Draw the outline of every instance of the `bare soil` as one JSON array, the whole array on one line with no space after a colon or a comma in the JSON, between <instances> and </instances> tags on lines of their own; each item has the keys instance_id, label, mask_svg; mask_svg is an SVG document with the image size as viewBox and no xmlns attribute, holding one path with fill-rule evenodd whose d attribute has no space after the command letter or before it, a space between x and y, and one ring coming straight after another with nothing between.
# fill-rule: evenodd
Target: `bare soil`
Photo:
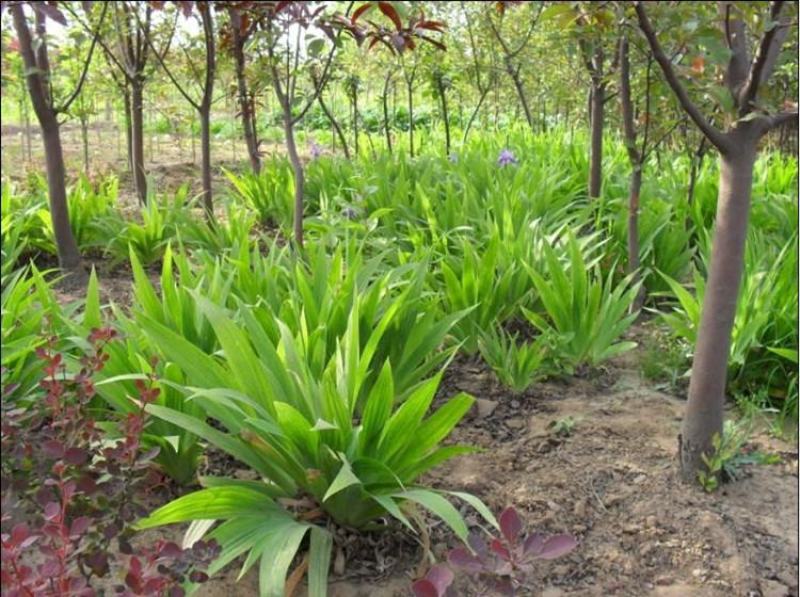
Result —
<instances>
[{"instance_id":1,"label":"bare soil","mask_svg":"<svg viewBox=\"0 0 800 597\"><path fill-rule=\"evenodd\" d=\"M679 481L675 462L682 401L650 388L639 376L634 353L597 378L540 383L522 396L509 396L482 365L458 362L448 372L442 396L465 390L484 400L496 402L493 413L482 418L476 412L459 426L452 440L481 447L482 452L452 460L423 481L438 487L468 491L479 496L496 511L513 504L525 518L529 529L550 533L569 532L579 538L579 547L564 559L541 563L520 595L558 595L750 596L777 597L798 594L798 492L798 464L796 447L765 435L754 436L752 448L781 453L783 464L751 467L744 478L711 495ZM424 555L418 543L405 543L412 553L384 551L392 543L376 541L346 561L345 568L372 569L372 575L338 582L333 574L330 595L337 597L406 596ZM210 597L255 595L258 575L250 573L235 585L236 568L205 585L198 595ZM569 437L556 437L549 428L550 422L569 416L577 422ZM440 528L432 540L434 553L440 557L457 542ZM391 558L388 577L374 566Z\"/></svg>"},{"instance_id":2,"label":"bare soil","mask_svg":"<svg viewBox=\"0 0 800 597\"><path fill-rule=\"evenodd\" d=\"M448 462L423 482L438 487L475 493L495 511L513 504L531 529L544 532L570 532L580 539L578 549L560 560L541 563L521 594L551 597L608 595L794 597L798 596L798 447L759 432L748 447L782 455L782 464L748 467L745 477L711 494L680 482L676 468L677 435L684 401L658 390L639 375L639 352L634 350L602 370L566 379L539 383L520 396L503 389L483 363L461 359L452 364L439 393L443 398L465 390L481 400L479 408L462 422L450 440L478 446L482 451ZM399 532L359 537L345 533L338 535L330 595L334 597L390 597L410 594L410 582L423 572L424 553L417 539ZM234 583L239 568L233 567L202 587L198 594L203 597L243 597L257 594L257 570ZM165 186L185 180L195 181L196 166L181 156L169 162L170 144L163 144L152 170ZM126 305L130 303L130 273L125 269L99 268L102 298ZM439 558L457 542L440 525L431 519L433 552ZM569 436L555 436L550 423L571 416L577 423ZM73 160L80 146L68 140L65 148ZM10 140L4 127L2 143L6 157ZM176 529L166 529L157 533L175 539ZM63 292L62 301L77 298L74 292ZM108 167L118 169L117 158ZM478 523L473 513L467 520Z\"/></svg>"},{"instance_id":3,"label":"bare soil","mask_svg":"<svg viewBox=\"0 0 800 597\"><path fill-rule=\"evenodd\" d=\"M607 595L797 597L798 591L798 447L759 431L747 447L781 455L781 464L747 467L743 478L711 494L680 482L676 466L677 438L684 400L655 389L639 374L638 348L599 370L586 371L570 378L539 383L521 395L513 395L497 383L490 369L475 359L458 358L446 373L438 401L464 390L480 400L449 441L479 446L480 452L453 459L423 480L426 485L475 493L496 512L515 505L531 530L550 533L570 532L580 540L577 550L562 559L541 563L520 594L553 597ZM427 563L419 539L401 531L361 536L338 531L330 591L332 597L389 597L410 595L410 583L424 572ZM237 583L238 567L233 565L198 591L201 597L243 597L257 594L257 566ZM123 270L100 272L102 296L129 304L129 274ZM432 553L439 559L458 542L438 521L430 519ZM205 474L248 475L233 460L212 456ZM568 436L554 434L551 423L570 416L576 423ZM468 523L479 524L476 514L463 507ZM176 540L176 529L163 529L164 536ZM640 337L646 330L639 325L631 335Z\"/></svg>"}]
</instances>

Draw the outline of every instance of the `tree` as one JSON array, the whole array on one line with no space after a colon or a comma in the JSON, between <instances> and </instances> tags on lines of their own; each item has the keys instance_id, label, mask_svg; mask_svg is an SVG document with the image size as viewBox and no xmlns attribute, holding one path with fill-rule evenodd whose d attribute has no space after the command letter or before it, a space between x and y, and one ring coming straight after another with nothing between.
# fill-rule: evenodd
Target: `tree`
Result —
<instances>
[{"instance_id":1,"label":"tree","mask_svg":"<svg viewBox=\"0 0 800 597\"><path fill-rule=\"evenodd\" d=\"M82 283L85 274L81 262L81 255L70 226L69 214L66 193L65 170L58 115L66 112L81 92L97 41L99 29L95 31L81 73L75 86L61 103L54 95L48 50L46 19L50 18L66 25L65 17L55 6L43 3L30 3L35 21L36 41L32 36L22 2L7 3L13 19L22 58L25 65L27 85L33 107L42 132L46 164L49 204L60 269ZM108 9L108 4L103 4L99 21L101 25Z\"/></svg>"},{"instance_id":2,"label":"tree","mask_svg":"<svg viewBox=\"0 0 800 597\"><path fill-rule=\"evenodd\" d=\"M494 70L486 67L482 45L476 41L478 33L475 30L469 9L466 3L462 0L461 5L469 41L469 53L472 58L473 63L470 69L476 90L478 91L478 100L464 128L462 143L466 143L467 138L472 125L482 106L489 92L496 84L496 74ZM488 78L484 82L483 72L489 70Z\"/></svg>"},{"instance_id":3,"label":"tree","mask_svg":"<svg viewBox=\"0 0 800 597\"><path fill-rule=\"evenodd\" d=\"M295 127L318 99L329 79L331 64L340 41L340 33L345 32L354 38L359 45L368 41L370 49L380 42L398 53L415 47L415 37L442 46L439 42L428 37L423 31L442 31L443 24L426 20L421 13L404 24L394 6L387 2L368 2L362 5L349 16L354 3L350 2L344 15L337 13L330 17L324 14L325 4L315 7L303 2L239 2L239 7L248 12L262 33L268 58L270 81L281 110L287 151L293 169L294 187L294 206L293 229L295 245L299 248L303 247L304 169L295 142ZM313 86L301 97L298 83L303 80L301 58L304 54L316 59L324 55L318 74L311 78ZM359 17L375 7L394 25L390 28L369 22L368 27L359 22ZM323 51L326 37L331 43L326 55ZM310 31L312 27L321 31L325 37L319 36ZM293 32L295 36L293 42L288 39Z\"/></svg>"},{"instance_id":4,"label":"tree","mask_svg":"<svg viewBox=\"0 0 800 597\"><path fill-rule=\"evenodd\" d=\"M590 198L599 198L602 186L602 167L603 137L605 118L605 103L610 99L607 93L607 85L616 67L616 60L608 67L607 60L605 32L613 20L613 15L603 4L581 3L577 10L576 23L578 27L578 42L583 61L590 78L590 92L589 97L590 111L590 165L588 193Z\"/></svg>"},{"instance_id":5,"label":"tree","mask_svg":"<svg viewBox=\"0 0 800 597\"><path fill-rule=\"evenodd\" d=\"M501 47L504 66L512 82L529 127L533 130L534 122L525 88L520 73L523 62L517 59L529 42L541 14L541 3L537 8L526 27L526 31L519 43L513 49L501 31L506 11L506 5L519 4L510 2L496 2L497 11L500 15L500 22L496 25L490 13L487 18L494 37Z\"/></svg>"},{"instance_id":6,"label":"tree","mask_svg":"<svg viewBox=\"0 0 800 597\"><path fill-rule=\"evenodd\" d=\"M199 101L191 96L184 85L180 83L165 61L165 57L156 50L150 34L143 37L154 53L159 63L173 85L197 113L200 120L201 136L201 160L202 200L206 218L210 222L214 221L211 178L210 113L213 95L216 66L216 47L214 23L210 3L196 3L197 13L201 25L205 64L201 76L186 48L183 48L190 69L201 92ZM177 2L181 7L185 17L193 16L193 2ZM152 3L161 8L164 2ZM138 13L135 13L138 20Z\"/></svg>"},{"instance_id":7,"label":"tree","mask_svg":"<svg viewBox=\"0 0 800 597\"><path fill-rule=\"evenodd\" d=\"M650 155L672 132L680 124L679 120L666 127L658 138L653 138L652 110L653 92L652 75L653 57L651 52L646 52L643 89L644 108L639 120L644 122L644 129L640 146L636 124L637 107L632 97L631 86L631 74L628 35L623 31L619 45L619 94L623 134L623 138L631 167L628 202L627 248L628 252L628 273L638 278L640 274L639 216L640 198L644 167ZM633 306L635 310L641 307L646 294L642 286Z\"/></svg>"},{"instance_id":8,"label":"tree","mask_svg":"<svg viewBox=\"0 0 800 597\"><path fill-rule=\"evenodd\" d=\"M104 34L116 42L112 44L117 50L112 49L102 35L98 40L107 63L113 66L111 73L112 79L123 98L126 115L126 133L128 142L129 162L133 176L135 190L140 203L145 204L147 197L147 182L144 161L144 120L143 101L145 85L152 75L153 69L148 66L149 57L148 53L153 44L150 40L154 36L152 16L153 10L149 4L121 1L112 3L113 8L111 28ZM152 50L162 63L168 52L174 35L177 19L177 14L166 36L161 50ZM78 14L67 4L66 8L77 20ZM91 30L88 24L82 23L85 30Z\"/></svg>"},{"instance_id":9,"label":"tree","mask_svg":"<svg viewBox=\"0 0 800 597\"><path fill-rule=\"evenodd\" d=\"M765 5L724 2L719 5L719 28L716 33L726 51L721 53L719 61L725 85L717 94L727 106L732 121L724 131L712 125L691 98L672 61L663 49L643 2L634 2L639 25L666 80L684 110L721 156L718 200L710 264L693 362L687 406L679 439L680 462L684 480L693 480L704 467L703 456L713 452L712 438L722 433L727 365L738 294L742 274L754 167L760 139L769 131L787 122L797 122L798 110L780 111L769 106L769 83L790 27L797 27L795 4L793 19L789 18L782 1L771 1L766 14L761 13ZM752 58L750 54L747 21L760 23Z\"/></svg>"},{"instance_id":10,"label":"tree","mask_svg":"<svg viewBox=\"0 0 800 597\"><path fill-rule=\"evenodd\" d=\"M255 111L255 99L248 89L248 83L246 75L246 59L244 50L255 29L255 24L247 14L243 14L234 3L229 3L225 6L229 19L222 31L222 47L229 50L234 60L238 97L239 111L242 121L243 133L251 166L255 173L260 172L261 164L259 149L256 134Z\"/></svg>"}]
</instances>

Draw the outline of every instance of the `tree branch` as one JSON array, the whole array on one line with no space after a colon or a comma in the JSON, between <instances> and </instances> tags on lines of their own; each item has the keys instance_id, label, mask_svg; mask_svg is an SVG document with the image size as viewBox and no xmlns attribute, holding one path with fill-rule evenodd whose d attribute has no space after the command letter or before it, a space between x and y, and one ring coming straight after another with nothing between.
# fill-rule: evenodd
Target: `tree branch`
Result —
<instances>
[{"instance_id":1,"label":"tree branch","mask_svg":"<svg viewBox=\"0 0 800 597\"><path fill-rule=\"evenodd\" d=\"M97 41L103 51L104 55L114 63L124 76L127 81L130 82L130 78L125 67L111 50L105 43L102 38L102 36L98 36ZM91 27L86 23L82 21L78 15L70 5L70 3L65 3L61 6L68 11L70 14L81 26L84 30L90 33L92 32Z\"/></svg>"},{"instance_id":2,"label":"tree branch","mask_svg":"<svg viewBox=\"0 0 800 597\"><path fill-rule=\"evenodd\" d=\"M170 80L179 92L193 108L199 112L201 109L201 105L192 99L176 79L169 68L167 67L163 57L161 56L153 46L152 42L149 36L146 36L146 41L153 53L156 57L160 65L167 75ZM141 28L141 21L136 13L136 18Z\"/></svg>"},{"instance_id":3,"label":"tree branch","mask_svg":"<svg viewBox=\"0 0 800 597\"><path fill-rule=\"evenodd\" d=\"M297 116L292 119L292 125L300 121L316 101L317 97L321 92L327 83L329 73L332 62L337 46L338 41L341 34L341 29L337 33L336 38L328 55L322 72L320 76L320 84L314 91L304 107L300 111ZM349 16L354 4L354 0L351 0L349 3L345 13L345 17Z\"/></svg>"},{"instance_id":4,"label":"tree branch","mask_svg":"<svg viewBox=\"0 0 800 597\"><path fill-rule=\"evenodd\" d=\"M731 53L725 75L725 82L733 97L737 99L747 76L747 63L749 62L745 24L740 18L731 16L732 6L727 0L720 3L720 10L724 11L723 18L723 27L726 44Z\"/></svg>"},{"instance_id":5,"label":"tree branch","mask_svg":"<svg viewBox=\"0 0 800 597\"><path fill-rule=\"evenodd\" d=\"M624 142L632 167L640 166L642 161L640 153L636 150L636 140L637 136L634 123L633 108L630 86L630 63L627 37L623 35L620 39L618 50L620 74L619 92L624 138Z\"/></svg>"},{"instance_id":6,"label":"tree branch","mask_svg":"<svg viewBox=\"0 0 800 597\"><path fill-rule=\"evenodd\" d=\"M100 31L103 22L108 8L108 3L103 3L102 12L86 59L84 63L82 72L77 85L73 92L68 98L60 107L54 108L56 114L66 112L80 93L86 78Z\"/></svg>"},{"instance_id":7,"label":"tree branch","mask_svg":"<svg viewBox=\"0 0 800 597\"><path fill-rule=\"evenodd\" d=\"M776 61L781 46L788 32L788 26L778 21L783 4L782 0L772 1L770 8L770 19L774 25L763 36L755 54L741 92L739 96L739 117L743 116L752 110L752 104L756 97L760 85L768 79Z\"/></svg>"},{"instance_id":8,"label":"tree branch","mask_svg":"<svg viewBox=\"0 0 800 597\"><path fill-rule=\"evenodd\" d=\"M794 121L794 126L797 127L798 123L798 114L797 110L792 112L781 112L773 116L768 118L766 132L767 132L780 126L785 125Z\"/></svg>"},{"instance_id":9,"label":"tree branch","mask_svg":"<svg viewBox=\"0 0 800 597\"><path fill-rule=\"evenodd\" d=\"M654 57L659 64L669 85L677 97L680 104L686 112L712 144L725 154L729 149L729 143L726 135L712 126L706 119L695 104L690 99L685 89L677 77L671 63L663 51L645 11L642 1L636 1L634 4L640 27L646 38L652 50Z\"/></svg>"}]
</instances>

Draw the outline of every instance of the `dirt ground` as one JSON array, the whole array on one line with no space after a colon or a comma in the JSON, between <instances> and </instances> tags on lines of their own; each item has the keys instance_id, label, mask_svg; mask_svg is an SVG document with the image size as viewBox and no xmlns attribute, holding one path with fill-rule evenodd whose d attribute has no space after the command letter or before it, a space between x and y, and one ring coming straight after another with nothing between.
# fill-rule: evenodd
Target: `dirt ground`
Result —
<instances>
[{"instance_id":1,"label":"dirt ground","mask_svg":"<svg viewBox=\"0 0 800 597\"><path fill-rule=\"evenodd\" d=\"M678 480L675 461L683 400L655 389L639 373L639 351L632 351L597 374L540 383L518 397L499 386L485 365L461 359L453 363L439 392L443 398L465 390L480 400L480 407L460 424L451 441L478 446L482 451L449 462L422 481L437 487L474 493L496 511L513 504L533 531L573 533L580 542L576 550L562 559L540 563L521 595L574 596L612 595L781 597L798 596L798 447L762 433L754 436L750 447L782 455L782 464L749 467L744 478L709 495ZM399 533L358 537L344 533L339 537L330 593L331 597L405 597L424 557L416 538ZM164 141L151 167L154 174L168 180L199 180L185 142L181 151ZM197 592L202 597L247 597L257 594L257 568L235 584L238 569L234 566ZM130 272L124 267L112 269L98 268L103 299L127 304L130 296ZM457 542L432 519L432 551L439 557ZM555 437L549 424L569 416L577 422L569 437ZM79 135L74 131L65 136L68 161L80 156ZM4 159L12 150L6 129L2 139ZM175 539L176 528L158 532ZM118 158L110 158L108 168L118 169ZM469 521L478 522L465 508Z\"/></svg>"},{"instance_id":2,"label":"dirt ground","mask_svg":"<svg viewBox=\"0 0 800 597\"><path fill-rule=\"evenodd\" d=\"M488 367L479 362L458 358L451 366L439 391L441 399L466 390L480 401L458 428L450 441L478 446L482 451L448 462L422 482L442 488L472 492L497 512L513 504L532 530L549 533L572 532L580 542L576 550L562 559L540 563L521 595L574 596L616 595L781 597L798 595L798 455L796 446L763 433L756 434L747 448L780 454L782 463L748 467L744 478L708 495L697 486L686 487L678 480L675 459L683 399L655 390L639 373L637 349L593 373L537 384L523 395L512 395L497 383ZM344 533L335 540L338 546L330 593L331 597L405 597L425 557L417 539L402 532L360 537ZM235 565L199 590L200 597L244 597L257 594L257 569L234 583L239 570ZM117 270L99 274L103 295L119 302L126 301L126 272ZM440 524L431 519L433 553L440 557L458 542ZM568 416L576 422L569 437L556 437L549 425ZM238 465L224 459L204 473L228 474ZM477 523L475 514L464 507L468 522ZM634 337L646 333L640 325L632 333ZM176 529L164 531L175 539Z\"/></svg>"},{"instance_id":3,"label":"dirt ground","mask_svg":"<svg viewBox=\"0 0 800 597\"><path fill-rule=\"evenodd\" d=\"M449 371L443 394L463 389L497 405L487 417L474 416L462 423L452 439L479 446L483 452L458 458L425 480L435 486L475 493L496 511L513 504L525 518L529 529L551 533L570 532L580 539L578 549L558 561L542 562L520 595L575 596L615 595L779 597L798 594L797 451L792 446L763 435L753 439L758 448L782 454L783 464L750 468L747 477L709 496L697 487L686 487L676 478L675 455L683 401L649 388L624 362L599 380L574 379L537 385L523 396L511 397L502 390L482 366L457 365ZM408 596L412 575L422 555L419 547L414 558L394 553L395 566L386 579L366 578L333 583L330 594L337 597ZM205 586L199 594L208 597L255 595L258 576L250 573L237 584L231 584L238 570ZM555 438L547 424L568 415L577 421L571 436ZM440 543L433 548L443 553L445 545Z\"/></svg>"}]
</instances>

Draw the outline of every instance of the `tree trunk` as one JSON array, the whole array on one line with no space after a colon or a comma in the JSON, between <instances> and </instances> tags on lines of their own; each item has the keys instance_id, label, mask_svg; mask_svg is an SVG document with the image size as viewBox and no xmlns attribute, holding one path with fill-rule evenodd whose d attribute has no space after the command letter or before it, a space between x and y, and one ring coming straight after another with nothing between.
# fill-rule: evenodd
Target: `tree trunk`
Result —
<instances>
[{"instance_id":1,"label":"tree trunk","mask_svg":"<svg viewBox=\"0 0 800 597\"><path fill-rule=\"evenodd\" d=\"M391 156L392 153L392 148L388 102L388 89L391 78L391 74L388 74L385 79L382 96L382 103L384 126L384 130L388 151Z\"/></svg>"},{"instance_id":2,"label":"tree trunk","mask_svg":"<svg viewBox=\"0 0 800 597\"><path fill-rule=\"evenodd\" d=\"M199 113L201 128L201 173L203 196L203 204L207 221L214 222L213 209L213 202L211 182L210 114L210 106L203 106Z\"/></svg>"},{"instance_id":3,"label":"tree trunk","mask_svg":"<svg viewBox=\"0 0 800 597\"><path fill-rule=\"evenodd\" d=\"M589 198L599 198L601 190L602 178L602 154L604 119L605 83L593 83L591 98L591 129L590 134L591 140L590 159Z\"/></svg>"},{"instance_id":4,"label":"tree trunk","mask_svg":"<svg viewBox=\"0 0 800 597\"><path fill-rule=\"evenodd\" d=\"M242 45L239 40L240 34L238 28L234 27L234 49L238 96L239 100L242 121L243 131L251 167L256 174L260 173L261 163L255 133L255 125L253 121L253 112L250 104L245 73L245 59Z\"/></svg>"},{"instance_id":5,"label":"tree trunk","mask_svg":"<svg viewBox=\"0 0 800 597\"><path fill-rule=\"evenodd\" d=\"M699 170L702 166L703 161L706 151L706 139L704 135L697 150L690 155L691 164L690 167L690 176L687 194L687 202L690 206L693 202L696 180Z\"/></svg>"},{"instance_id":6,"label":"tree trunk","mask_svg":"<svg viewBox=\"0 0 800 597\"><path fill-rule=\"evenodd\" d=\"M192 116L189 125L189 133L191 141L192 157L192 164L196 164L196 145L194 133L195 112L192 110Z\"/></svg>"},{"instance_id":7,"label":"tree trunk","mask_svg":"<svg viewBox=\"0 0 800 597\"><path fill-rule=\"evenodd\" d=\"M304 175L303 166L298 154L295 141L290 106L287 105L283 107L284 113L284 131L288 152L294 175L294 208L293 225L295 241L299 249L303 247L303 220L304 198Z\"/></svg>"},{"instance_id":8,"label":"tree trunk","mask_svg":"<svg viewBox=\"0 0 800 597\"><path fill-rule=\"evenodd\" d=\"M41 129L45 155L49 205L60 268L79 283L85 282L86 274L82 267L80 252L71 229L65 184L65 171L59 126L47 83L50 73L45 36L45 19L41 13L36 13L36 31L40 35L38 48L34 51L32 38L22 6L14 3L9 9L12 15L20 49L26 69L25 80L32 105Z\"/></svg>"},{"instance_id":9,"label":"tree trunk","mask_svg":"<svg viewBox=\"0 0 800 597\"><path fill-rule=\"evenodd\" d=\"M24 124L25 148L25 154L29 163L32 161L31 128L30 114L28 106L27 99L23 99L22 104L22 112Z\"/></svg>"},{"instance_id":10,"label":"tree trunk","mask_svg":"<svg viewBox=\"0 0 800 597\"><path fill-rule=\"evenodd\" d=\"M446 155L450 155L450 144L451 146L450 131L446 94L446 90L440 79L438 81L439 93L441 101L442 111L442 115L444 122L446 141Z\"/></svg>"},{"instance_id":11,"label":"tree trunk","mask_svg":"<svg viewBox=\"0 0 800 597\"><path fill-rule=\"evenodd\" d=\"M479 100L476 106L468 119L467 123L463 136L462 143L466 144L467 138L472 126L474 121L478 114L487 96L490 89L489 87L484 88L486 89L480 91Z\"/></svg>"},{"instance_id":12,"label":"tree trunk","mask_svg":"<svg viewBox=\"0 0 800 597\"><path fill-rule=\"evenodd\" d=\"M698 470L706 469L701 455L713 453L712 437L722 433L726 378L731 338L744 262L744 253L747 230L753 173L756 156L756 141L749 138L741 138L733 154L721 156L718 199L710 264L693 362L687 405L679 441L682 476L688 481L695 481Z\"/></svg>"},{"instance_id":13,"label":"tree trunk","mask_svg":"<svg viewBox=\"0 0 800 597\"><path fill-rule=\"evenodd\" d=\"M130 92L126 90L123 94L124 120L125 127L127 164L132 176L134 172L133 165L133 147L132 124L132 112Z\"/></svg>"},{"instance_id":14,"label":"tree trunk","mask_svg":"<svg viewBox=\"0 0 800 597\"><path fill-rule=\"evenodd\" d=\"M352 125L354 140L354 154L357 158L359 154L359 143L358 120L358 99L357 90L353 89L351 94L352 110Z\"/></svg>"},{"instance_id":15,"label":"tree trunk","mask_svg":"<svg viewBox=\"0 0 800 597\"><path fill-rule=\"evenodd\" d=\"M638 282L640 278L640 250L639 227L640 194L642 182L642 163L633 164L633 169L631 173L629 187L627 239L628 251L628 273L634 275L634 282ZM633 311L639 310L645 302L646 294L644 287L640 287L632 307Z\"/></svg>"},{"instance_id":16,"label":"tree trunk","mask_svg":"<svg viewBox=\"0 0 800 597\"><path fill-rule=\"evenodd\" d=\"M323 99L321 91L317 98L319 104L324 113L329 120L334 131L335 137L338 137L343 149L344 154L346 159L350 159L349 147L348 146L342 130L335 118L332 112L328 108Z\"/></svg>"},{"instance_id":17,"label":"tree trunk","mask_svg":"<svg viewBox=\"0 0 800 597\"><path fill-rule=\"evenodd\" d=\"M533 130L533 121L522 81L519 75L519 70L514 68L510 61L507 57L506 64L507 72L511 78L518 96L520 104L523 109L529 127Z\"/></svg>"},{"instance_id":18,"label":"tree trunk","mask_svg":"<svg viewBox=\"0 0 800 597\"><path fill-rule=\"evenodd\" d=\"M410 157L414 158L414 125L413 102L413 85L411 81L407 82L409 127L409 139Z\"/></svg>"},{"instance_id":19,"label":"tree trunk","mask_svg":"<svg viewBox=\"0 0 800 597\"><path fill-rule=\"evenodd\" d=\"M71 229L65 185L65 171L59 126L54 115L46 115L40 121L43 137L48 185L48 196L54 234L58 253L59 265L62 270L76 274L80 279L86 276L82 268L80 252Z\"/></svg>"},{"instance_id":20,"label":"tree trunk","mask_svg":"<svg viewBox=\"0 0 800 597\"><path fill-rule=\"evenodd\" d=\"M137 81L131 85L131 142L132 154L131 161L135 188L139 201L143 205L147 202L147 190L144 161L144 144L143 99L143 84Z\"/></svg>"},{"instance_id":21,"label":"tree trunk","mask_svg":"<svg viewBox=\"0 0 800 597\"><path fill-rule=\"evenodd\" d=\"M88 117L85 115L81 115L80 119L81 137L82 142L83 164L84 173L88 176L89 172L89 151L88 128Z\"/></svg>"}]
</instances>

